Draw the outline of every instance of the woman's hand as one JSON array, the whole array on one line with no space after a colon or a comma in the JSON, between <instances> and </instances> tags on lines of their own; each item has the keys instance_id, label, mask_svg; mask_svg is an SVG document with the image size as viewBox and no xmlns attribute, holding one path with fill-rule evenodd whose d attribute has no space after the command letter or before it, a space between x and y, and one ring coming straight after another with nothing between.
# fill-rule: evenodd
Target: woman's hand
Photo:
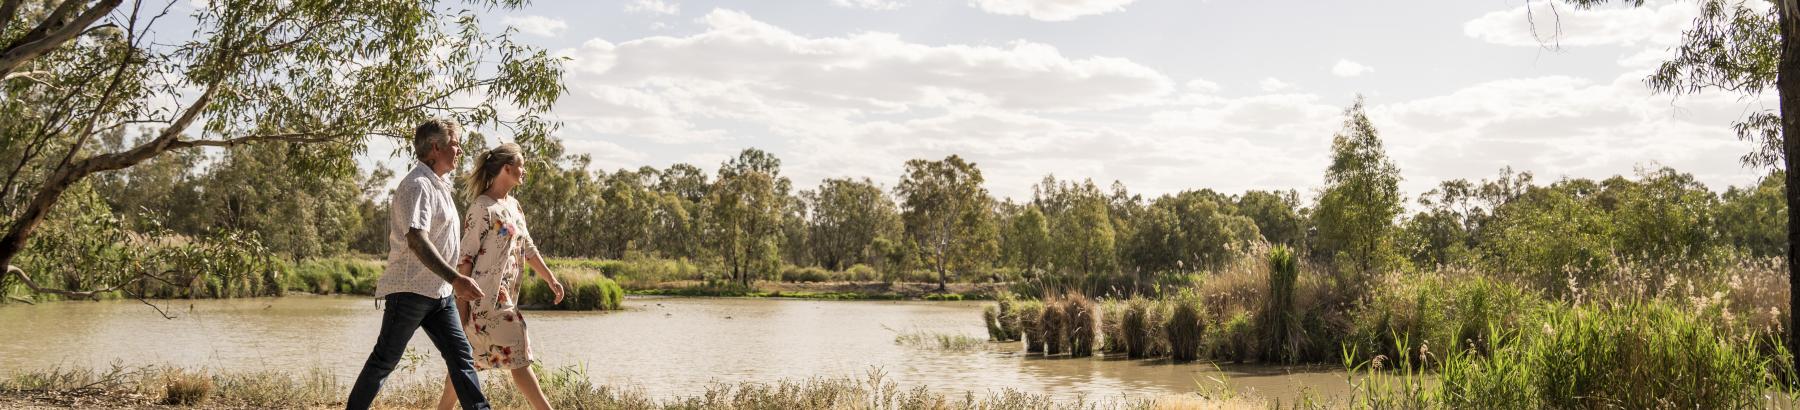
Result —
<instances>
[{"instance_id":1,"label":"woman's hand","mask_svg":"<svg viewBox=\"0 0 1800 410\"><path fill-rule=\"evenodd\" d=\"M564 300L565 290L562 284L558 281L551 279L548 284L550 289L553 293L554 297L553 305L559 304Z\"/></svg>"}]
</instances>

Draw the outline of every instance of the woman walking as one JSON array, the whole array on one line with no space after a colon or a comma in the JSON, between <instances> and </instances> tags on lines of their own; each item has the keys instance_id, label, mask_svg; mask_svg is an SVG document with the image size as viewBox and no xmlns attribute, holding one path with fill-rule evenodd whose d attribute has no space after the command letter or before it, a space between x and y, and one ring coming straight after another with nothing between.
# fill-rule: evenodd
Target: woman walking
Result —
<instances>
[{"instance_id":1,"label":"woman walking","mask_svg":"<svg viewBox=\"0 0 1800 410\"><path fill-rule=\"evenodd\" d=\"M460 272L473 278L484 295L459 307L471 344L475 367L480 370L508 368L518 389L536 410L549 410L550 406L530 366L534 360L524 318L516 307L524 263L528 261L554 294L554 303L560 303L564 295L563 287L543 261L530 235L516 198L509 195L512 189L522 183L525 174L523 154L517 144L507 143L481 154L467 182L469 191L476 195L468 208L457 268ZM455 391L447 385L437 407L447 410L456 403Z\"/></svg>"}]
</instances>

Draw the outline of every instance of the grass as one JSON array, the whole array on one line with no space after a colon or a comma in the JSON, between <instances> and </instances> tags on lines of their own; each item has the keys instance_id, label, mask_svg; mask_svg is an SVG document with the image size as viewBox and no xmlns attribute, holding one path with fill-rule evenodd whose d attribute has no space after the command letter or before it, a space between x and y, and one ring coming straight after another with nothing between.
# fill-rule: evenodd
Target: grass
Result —
<instances>
[{"instance_id":1,"label":"grass","mask_svg":"<svg viewBox=\"0 0 1800 410\"><path fill-rule=\"evenodd\" d=\"M1267 292L1264 307L1260 312L1258 327L1264 342L1259 356L1265 361L1286 362L1290 363L1298 360L1300 355L1299 343L1304 334L1299 324L1300 313L1295 310L1295 290L1299 276L1299 268L1296 254L1286 246L1276 246L1271 249L1267 258L1270 267Z\"/></svg>"},{"instance_id":2,"label":"grass","mask_svg":"<svg viewBox=\"0 0 1800 410\"><path fill-rule=\"evenodd\" d=\"M1038 323L1038 334L1044 342L1044 348L1043 352L1045 356L1062 354L1067 350L1069 338L1068 333L1069 327L1067 321L1067 300L1060 298L1046 299Z\"/></svg>"},{"instance_id":3,"label":"grass","mask_svg":"<svg viewBox=\"0 0 1800 410\"><path fill-rule=\"evenodd\" d=\"M212 379L204 374L194 371L175 369L163 374L164 395L161 404L183 406L193 406L203 403L211 393L214 387Z\"/></svg>"},{"instance_id":4,"label":"grass","mask_svg":"<svg viewBox=\"0 0 1800 410\"><path fill-rule=\"evenodd\" d=\"M346 256L334 258L311 259L286 267L286 274L281 276L282 288L288 291L318 294L374 295L376 284L385 267L385 262L369 257Z\"/></svg>"},{"instance_id":5,"label":"grass","mask_svg":"<svg viewBox=\"0 0 1800 410\"><path fill-rule=\"evenodd\" d=\"M880 371L872 371L861 377L821 377L770 382L719 382L688 395L658 400L637 389L593 384L585 368L570 366L551 369L539 368L540 382L553 408L646 410L655 409L911 409L927 410L950 409L1172 409L1234 407L1263 407L1262 403L1208 401L1186 395L1143 399L1059 400L1044 395L1007 389L983 394L944 394L927 387L903 388ZM338 383L330 374L316 369L298 374L275 372L224 373L155 368L115 369L109 372L66 370L16 371L0 381L0 404L78 408L101 407L147 407L170 400L170 394L160 388L167 372L178 372L214 383L205 401L185 404L199 408L341 408L349 386ZM375 405L381 408L428 408L434 406L443 386L440 378L389 384ZM495 408L528 408L522 396L505 377L483 377L484 389Z\"/></svg>"},{"instance_id":6,"label":"grass","mask_svg":"<svg viewBox=\"0 0 1800 410\"><path fill-rule=\"evenodd\" d=\"M1041 353L1045 351L1045 338L1041 329L1041 323L1045 305L1042 301L1034 300L1018 301L1019 323L1021 332L1025 337L1026 353Z\"/></svg>"},{"instance_id":7,"label":"grass","mask_svg":"<svg viewBox=\"0 0 1800 410\"><path fill-rule=\"evenodd\" d=\"M979 337L958 334L937 332L929 332L921 330L913 330L905 332L900 332L896 335L895 342L900 345L944 351L963 352L975 350L985 344L985 340Z\"/></svg>"},{"instance_id":8,"label":"grass","mask_svg":"<svg viewBox=\"0 0 1800 410\"><path fill-rule=\"evenodd\" d=\"M1103 354L1123 354L1127 352L1123 328L1120 324L1123 318L1125 304L1117 299L1106 299L1098 302L1099 328L1101 336L1100 349Z\"/></svg>"},{"instance_id":9,"label":"grass","mask_svg":"<svg viewBox=\"0 0 1800 410\"><path fill-rule=\"evenodd\" d=\"M616 310L621 309L625 293L619 285L610 279L600 275L582 271L558 272L559 278L565 288L564 302L560 304L554 304L554 295L545 281L535 278L526 278L521 285L520 294L521 308L556 310Z\"/></svg>"},{"instance_id":10,"label":"grass","mask_svg":"<svg viewBox=\"0 0 1800 410\"><path fill-rule=\"evenodd\" d=\"M1185 295L1176 297L1169 301L1172 306L1171 312L1163 327L1166 331L1166 335L1173 361L1186 362L1198 360L1205 328L1203 308L1197 296Z\"/></svg>"},{"instance_id":11,"label":"grass","mask_svg":"<svg viewBox=\"0 0 1800 410\"><path fill-rule=\"evenodd\" d=\"M1090 299L1078 292L1070 292L1064 296L1063 300L1066 305L1064 313L1066 317L1064 323L1069 343L1071 357L1087 357L1093 355L1098 334L1098 306Z\"/></svg>"},{"instance_id":12,"label":"grass","mask_svg":"<svg viewBox=\"0 0 1800 410\"><path fill-rule=\"evenodd\" d=\"M1107 299L1098 302L1100 349L1138 359L1261 361L1265 363L1320 363L1327 348L1342 362L1355 395L1345 401L1304 399L1298 408L1331 407L1376 408L1734 408L1790 406L1798 393L1785 381L1797 379L1785 339L1787 290L1783 265L1751 262L1719 265L1723 271L1699 275L1668 275L1669 267L1639 271L1623 263L1610 280L1587 287L1572 279L1566 288L1550 291L1513 278L1452 267L1431 271L1360 275L1359 295L1279 247L1211 273L1188 288L1158 289L1162 298ZM1060 296L1047 302L1042 318L1068 303ZM1024 320L1024 328L1044 327Z\"/></svg>"},{"instance_id":13,"label":"grass","mask_svg":"<svg viewBox=\"0 0 1800 410\"><path fill-rule=\"evenodd\" d=\"M1164 320L1168 316L1165 312L1166 305L1159 301L1143 298L1134 298L1126 301L1120 325L1128 357L1135 359L1158 357L1165 355L1170 350Z\"/></svg>"}]
</instances>

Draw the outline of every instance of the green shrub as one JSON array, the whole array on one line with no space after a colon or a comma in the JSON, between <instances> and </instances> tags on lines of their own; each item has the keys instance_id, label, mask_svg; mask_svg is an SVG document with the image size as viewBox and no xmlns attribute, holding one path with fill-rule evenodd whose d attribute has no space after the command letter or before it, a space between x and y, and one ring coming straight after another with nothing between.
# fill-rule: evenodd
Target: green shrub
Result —
<instances>
[{"instance_id":1,"label":"green shrub","mask_svg":"<svg viewBox=\"0 0 1800 410\"><path fill-rule=\"evenodd\" d=\"M861 264L855 264L846 270L845 274L848 280L862 282L881 281L882 277L879 271L867 265Z\"/></svg>"},{"instance_id":2,"label":"green shrub","mask_svg":"<svg viewBox=\"0 0 1800 410\"><path fill-rule=\"evenodd\" d=\"M282 277L283 286L286 290L318 294L373 295L378 281L384 269L385 263L379 260L353 257L339 257L306 260L292 266L290 272Z\"/></svg>"},{"instance_id":3,"label":"green shrub","mask_svg":"<svg viewBox=\"0 0 1800 410\"><path fill-rule=\"evenodd\" d=\"M560 304L553 304L555 296L545 281L535 277L522 278L520 294L520 307L530 309L565 310L619 310L623 300L624 291L617 283L603 276L576 270L558 274L565 289L564 301Z\"/></svg>"},{"instance_id":4,"label":"green shrub","mask_svg":"<svg viewBox=\"0 0 1800 410\"><path fill-rule=\"evenodd\" d=\"M1044 355L1050 355L1062 354L1068 346L1068 344L1067 302L1059 298L1046 300L1039 324L1039 334L1044 342Z\"/></svg>"},{"instance_id":5,"label":"green shrub","mask_svg":"<svg viewBox=\"0 0 1800 410\"><path fill-rule=\"evenodd\" d=\"M924 300L935 301L960 301L965 299L965 295L954 293L932 293L924 296Z\"/></svg>"},{"instance_id":6,"label":"green shrub","mask_svg":"<svg viewBox=\"0 0 1800 410\"><path fill-rule=\"evenodd\" d=\"M1175 297L1171 302L1174 306L1164 327L1173 360L1184 362L1197 360L1201 346L1204 333L1204 322L1203 307L1198 297L1189 295Z\"/></svg>"},{"instance_id":7,"label":"green shrub","mask_svg":"<svg viewBox=\"0 0 1800 410\"><path fill-rule=\"evenodd\" d=\"M1169 345L1164 324L1166 316L1162 302L1141 298L1133 298L1126 301L1126 309L1121 321L1121 325L1128 357L1137 358L1158 357L1169 353Z\"/></svg>"},{"instance_id":8,"label":"green shrub","mask_svg":"<svg viewBox=\"0 0 1800 410\"><path fill-rule=\"evenodd\" d=\"M998 307L994 306L988 306L983 309L983 319L987 329L990 341L1002 342L1008 340L1009 336L1001 325L1001 319L999 318Z\"/></svg>"},{"instance_id":9,"label":"green shrub","mask_svg":"<svg viewBox=\"0 0 1800 410\"><path fill-rule=\"evenodd\" d=\"M1001 329L1008 337L1007 341L1020 341L1023 335L1020 324L1019 302L1013 294L1003 291L996 293L997 315L997 321Z\"/></svg>"},{"instance_id":10,"label":"green shrub","mask_svg":"<svg viewBox=\"0 0 1800 410\"><path fill-rule=\"evenodd\" d=\"M1454 278L1434 274L1424 275L1390 276L1384 279L1382 285L1374 287L1369 302L1355 314L1350 332L1345 342L1369 354L1396 357L1407 354L1398 347L1410 344L1428 346L1442 351L1472 349L1479 353L1489 351L1488 328L1515 328L1534 309L1545 304L1541 298L1516 287L1482 277L1462 277Z\"/></svg>"},{"instance_id":11,"label":"green shrub","mask_svg":"<svg viewBox=\"0 0 1800 410\"><path fill-rule=\"evenodd\" d=\"M1495 349L1487 356L1451 352L1440 369L1445 403L1455 407L1648 408L1760 408L1762 392L1777 388L1771 360L1789 360L1785 354L1769 355L1756 354L1756 341L1746 331L1688 311L1663 301L1629 303L1610 308L1556 306L1537 315L1534 325L1515 329L1492 328Z\"/></svg>"},{"instance_id":12,"label":"green shrub","mask_svg":"<svg viewBox=\"0 0 1800 410\"><path fill-rule=\"evenodd\" d=\"M1251 315L1244 312L1239 312L1206 332L1206 349L1212 357L1239 362L1245 362L1256 357L1257 352L1261 350Z\"/></svg>"},{"instance_id":13,"label":"green shrub","mask_svg":"<svg viewBox=\"0 0 1800 410\"><path fill-rule=\"evenodd\" d=\"M1127 352L1122 323L1126 307L1123 302L1113 299L1108 299L1101 302L1099 306L1100 314L1100 332L1102 336L1100 347L1101 351L1107 354L1122 354Z\"/></svg>"},{"instance_id":14,"label":"green shrub","mask_svg":"<svg viewBox=\"0 0 1800 410\"><path fill-rule=\"evenodd\" d=\"M786 282L827 282L838 281L842 278L825 269L817 267L810 267L788 266L780 274L780 280Z\"/></svg>"},{"instance_id":15,"label":"green shrub","mask_svg":"<svg viewBox=\"0 0 1800 410\"><path fill-rule=\"evenodd\" d=\"M636 253L632 253L622 260L576 259L553 258L546 261L547 265L558 273L570 273L583 272L603 276L629 289L653 289L664 283L682 281L706 281L708 271L718 272L717 268L709 268L694 264L685 259L664 259L652 258Z\"/></svg>"},{"instance_id":16,"label":"green shrub","mask_svg":"<svg viewBox=\"0 0 1800 410\"><path fill-rule=\"evenodd\" d=\"M1016 310L1016 302L1010 293L1002 292L996 296L996 304L984 308L983 317L991 340L999 342L1016 341L1021 337L1018 328L1018 314Z\"/></svg>"},{"instance_id":17,"label":"green shrub","mask_svg":"<svg viewBox=\"0 0 1800 410\"><path fill-rule=\"evenodd\" d=\"M1024 300L1017 303L1021 333L1026 341L1026 353L1040 353L1044 351L1045 340L1041 332L1040 325L1045 308L1045 304L1041 301L1035 300Z\"/></svg>"},{"instance_id":18,"label":"green shrub","mask_svg":"<svg viewBox=\"0 0 1800 410\"><path fill-rule=\"evenodd\" d=\"M1268 292L1264 300L1265 304L1258 316L1258 329L1262 339L1259 344L1262 348L1260 354L1261 359L1265 361L1289 363L1298 360L1300 336L1299 318L1300 312L1295 311L1295 291L1299 273L1296 255L1287 247L1278 245L1272 248L1268 255L1269 271Z\"/></svg>"},{"instance_id":19,"label":"green shrub","mask_svg":"<svg viewBox=\"0 0 1800 410\"><path fill-rule=\"evenodd\" d=\"M1092 300L1077 292L1070 292L1063 298L1066 303L1065 311L1066 319L1064 323L1069 343L1071 357L1087 357L1092 356L1098 331L1097 326L1097 306Z\"/></svg>"}]
</instances>

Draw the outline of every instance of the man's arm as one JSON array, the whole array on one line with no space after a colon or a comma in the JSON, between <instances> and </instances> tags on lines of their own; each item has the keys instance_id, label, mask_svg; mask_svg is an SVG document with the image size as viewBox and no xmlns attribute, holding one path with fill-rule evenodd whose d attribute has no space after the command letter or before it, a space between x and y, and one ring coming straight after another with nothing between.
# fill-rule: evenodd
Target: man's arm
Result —
<instances>
[{"instance_id":1,"label":"man's arm","mask_svg":"<svg viewBox=\"0 0 1800 410\"><path fill-rule=\"evenodd\" d=\"M409 228L406 237L409 248L428 270L450 283L454 283L459 276L456 272L438 252L424 237L424 232L416 228Z\"/></svg>"},{"instance_id":2,"label":"man's arm","mask_svg":"<svg viewBox=\"0 0 1800 410\"><path fill-rule=\"evenodd\" d=\"M452 285L460 300L471 300L483 297L483 293L470 277L458 274L423 236L424 232L417 228L409 228L406 237L409 248L427 269Z\"/></svg>"}]
</instances>

